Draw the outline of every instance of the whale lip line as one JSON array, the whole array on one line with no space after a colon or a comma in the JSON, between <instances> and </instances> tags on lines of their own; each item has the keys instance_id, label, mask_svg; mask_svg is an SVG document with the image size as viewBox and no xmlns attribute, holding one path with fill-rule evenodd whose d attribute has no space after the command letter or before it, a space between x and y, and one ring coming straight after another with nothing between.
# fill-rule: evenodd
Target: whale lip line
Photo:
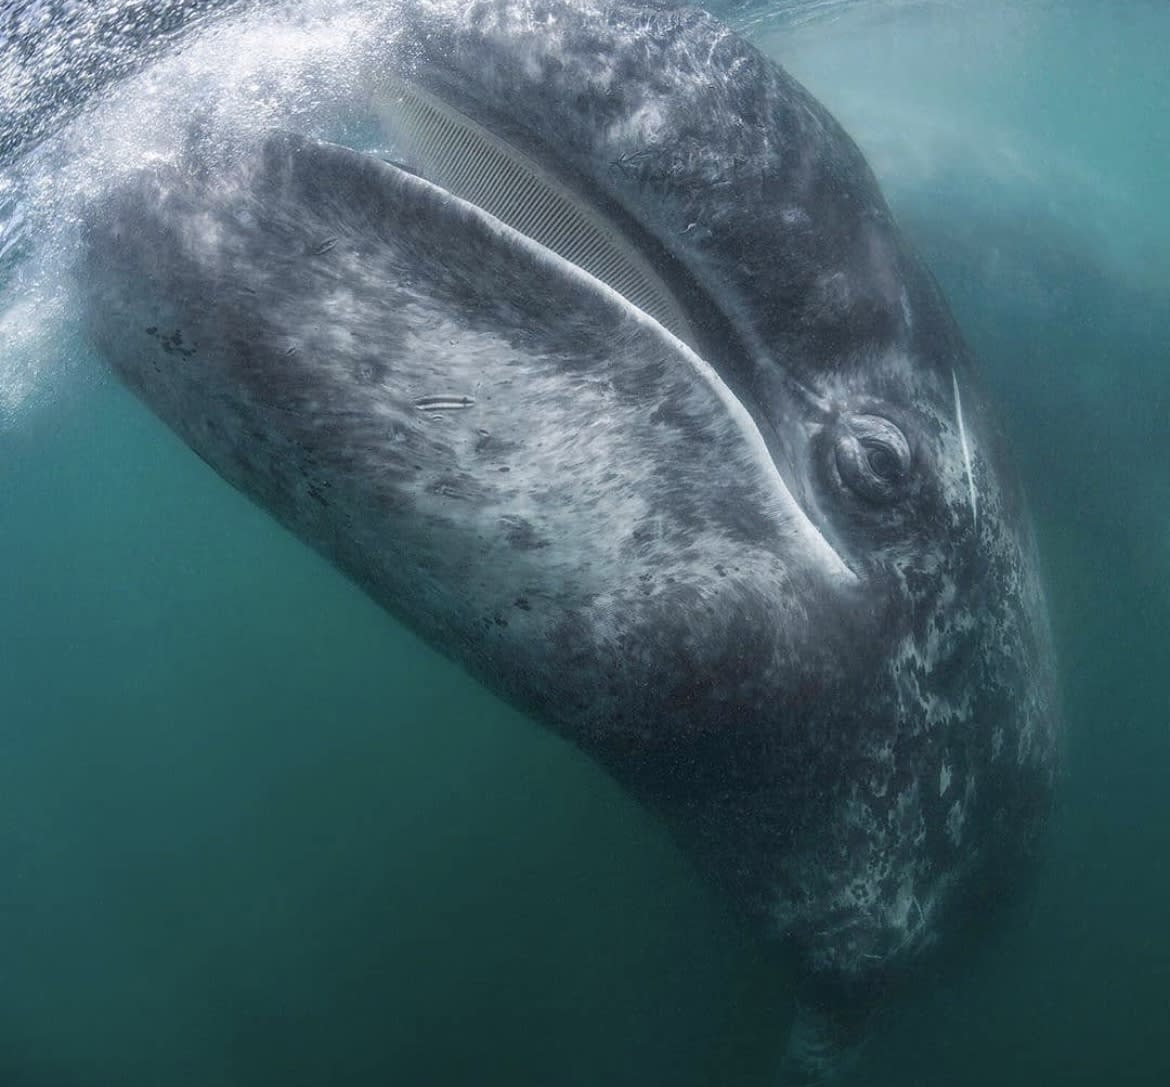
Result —
<instances>
[{"instance_id":1,"label":"whale lip line","mask_svg":"<svg viewBox=\"0 0 1170 1087\"><path fill-rule=\"evenodd\" d=\"M384 160L374 158L380 168L401 173L409 184L425 187L485 218L496 232L528 250L532 255L589 284L590 288L601 292L615 305L656 335L668 341L688 362L696 373L712 390L729 413L756 460L773 486L779 519L790 527L790 534L802 536L812 557L833 582L844 585L855 584L861 579L824 536L798 502L782 475L754 418L713 365L653 316L632 303L628 298L596 276L478 205L455 194L423 176Z\"/></svg>"}]
</instances>

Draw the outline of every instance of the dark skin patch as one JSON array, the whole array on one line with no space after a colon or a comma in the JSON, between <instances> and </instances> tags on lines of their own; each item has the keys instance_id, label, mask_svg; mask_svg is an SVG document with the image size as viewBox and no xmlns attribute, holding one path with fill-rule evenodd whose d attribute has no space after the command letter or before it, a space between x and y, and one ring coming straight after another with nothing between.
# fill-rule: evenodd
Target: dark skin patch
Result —
<instances>
[{"instance_id":1,"label":"dark skin patch","mask_svg":"<svg viewBox=\"0 0 1170 1087\"><path fill-rule=\"evenodd\" d=\"M158 326L147 326L144 331L152 337L158 339L164 352L169 355L178 354L184 357L190 357L196 353L196 347L184 347L181 330L176 329L168 335L160 335Z\"/></svg>"}]
</instances>

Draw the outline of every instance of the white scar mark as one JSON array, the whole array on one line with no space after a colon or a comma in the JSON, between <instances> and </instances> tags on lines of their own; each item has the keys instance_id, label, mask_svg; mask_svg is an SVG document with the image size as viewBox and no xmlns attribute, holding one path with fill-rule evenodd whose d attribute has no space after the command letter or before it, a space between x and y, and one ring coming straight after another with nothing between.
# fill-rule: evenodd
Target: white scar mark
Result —
<instances>
[{"instance_id":1,"label":"white scar mark","mask_svg":"<svg viewBox=\"0 0 1170 1087\"><path fill-rule=\"evenodd\" d=\"M960 442L965 464L973 522L977 527L977 502L969 446L966 434L959 389L956 374L952 369L952 379L956 413Z\"/></svg>"}]
</instances>

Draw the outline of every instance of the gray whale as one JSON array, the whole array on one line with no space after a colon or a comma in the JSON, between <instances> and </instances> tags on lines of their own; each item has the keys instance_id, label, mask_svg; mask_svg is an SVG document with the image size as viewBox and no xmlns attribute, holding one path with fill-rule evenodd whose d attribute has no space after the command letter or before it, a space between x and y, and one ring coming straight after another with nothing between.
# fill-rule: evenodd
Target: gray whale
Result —
<instances>
[{"instance_id":1,"label":"gray whale","mask_svg":"<svg viewBox=\"0 0 1170 1087\"><path fill-rule=\"evenodd\" d=\"M824 1079L859 1037L871 1010L1017 876L1041 833L1057 766L1059 718L1043 598L1024 499L960 334L934 282L902 240L860 152L830 116L791 78L708 14L658 5L517 0L427 3L399 4L387 20L385 84L371 91L395 161L282 132L245 145L230 162L204 160L197 137L181 160L140 170L89 208L81 281L93 340L115 371L206 463L335 563L403 621L493 689L590 754L666 822L699 869L758 931L790 946L804 983L788 1059L793 1078Z\"/></svg>"}]
</instances>

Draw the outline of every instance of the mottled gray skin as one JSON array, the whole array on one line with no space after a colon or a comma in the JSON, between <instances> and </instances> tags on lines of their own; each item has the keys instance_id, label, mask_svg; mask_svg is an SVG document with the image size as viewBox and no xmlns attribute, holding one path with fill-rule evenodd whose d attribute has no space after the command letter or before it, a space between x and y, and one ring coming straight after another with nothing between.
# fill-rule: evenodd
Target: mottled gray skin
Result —
<instances>
[{"instance_id":1,"label":"mottled gray skin","mask_svg":"<svg viewBox=\"0 0 1170 1087\"><path fill-rule=\"evenodd\" d=\"M821 1020L809 1027L793 1060L814 1076L818 1045L844 1041L858 1016L1027 858L1041 827L1056 769L1057 717L1044 609L1026 513L955 325L934 283L903 242L856 146L789 76L708 15L645 5L486 1L404 5L387 20L387 68L424 84L510 139L621 223L683 299L698 340L696 354L597 282L412 173L347 150L277 134L222 169L189 159L139 174L92 209L84 280L94 338L120 376L215 469L351 575L402 620L497 691L593 755L640 800L662 814L696 863L761 931L790 942Z\"/></svg>"}]
</instances>

